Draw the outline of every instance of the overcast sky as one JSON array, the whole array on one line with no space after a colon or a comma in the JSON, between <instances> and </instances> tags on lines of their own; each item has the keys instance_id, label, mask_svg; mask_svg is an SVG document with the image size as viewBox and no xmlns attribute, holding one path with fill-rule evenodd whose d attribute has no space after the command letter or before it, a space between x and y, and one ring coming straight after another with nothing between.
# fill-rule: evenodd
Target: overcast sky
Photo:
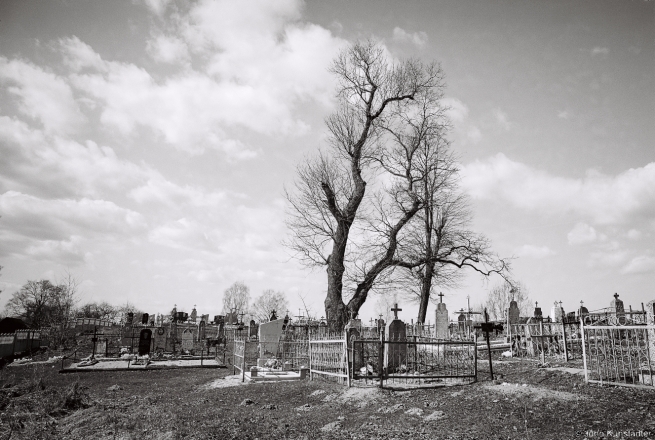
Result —
<instances>
[{"instance_id":1,"label":"overcast sky","mask_svg":"<svg viewBox=\"0 0 655 440\"><path fill-rule=\"evenodd\" d=\"M250 286L253 298L268 288L285 291L296 315L302 294L320 317L324 312L326 272L304 270L281 244L285 236L283 187L293 182L295 163L325 143L324 119L334 108L334 83L326 68L339 49L359 38L377 38L396 56L440 61L447 78L446 100L454 127L451 138L462 165L462 184L471 197L475 229L488 235L500 256L514 256L514 275L547 311L556 299L570 312L583 300L589 309L607 307L614 291L635 308L655 298L655 2L638 0L595 1L331 1L171 1L5 0L0 3L0 266L0 307L28 280L61 277L67 269L81 281L82 301L130 302L148 312L167 312L176 304L180 310L219 314L223 291L238 279ZM450 311L483 300L487 290L499 281L469 276L460 288L444 292ZM417 308L403 303L400 317L415 318ZM373 315L374 298L360 312L365 321Z\"/></svg>"}]
</instances>

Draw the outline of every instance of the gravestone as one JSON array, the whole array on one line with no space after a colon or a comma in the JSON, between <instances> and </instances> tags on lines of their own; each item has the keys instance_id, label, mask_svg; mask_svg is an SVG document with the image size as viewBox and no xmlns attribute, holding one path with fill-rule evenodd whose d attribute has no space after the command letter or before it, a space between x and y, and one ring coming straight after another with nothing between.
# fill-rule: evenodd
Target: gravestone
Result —
<instances>
[{"instance_id":1,"label":"gravestone","mask_svg":"<svg viewBox=\"0 0 655 440\"><path fill-rule=\"evenodd\" d=\"M540 320L543 319L543 315L542 310L539 306L538 308L538 302L535 302L535 306L534 313L533 315L536 320Z\"/></svg>"},{"instance_id":2,"label":"gravestone","mask_svg":"<svg viewBox=\"0 0 655 440\"><path fill-rule=\"evenodd\" d=\"M189 329L185 329L182 334L181 339L181 346L182 350L186 350L189 351L193 350L194 344L194 339L193 332Z\"/></svg>"},{"instance_id":3,"label":"gravestone","mask_svg":"<svg viewBox=\"0 0 655 440\"><path fill-rule=\"evenodd\" d=\"M143 329L140 333L139 340L138 355L141 356L148 355L150 352L152 336L152 331L149 329Z\"/></svg>"},{"instance_id":4,"label":"gravestone","mask_svg":"<svg viewBox=\"0 0 655 440\"><path fill-rule=\"evenodd\" d=\"M655 300L649 301L646 306L646 324L651 326L655 325ZM649 350L650 358L651 363L655 363L655 329L648 329Z\"/></svg>"},{"instance_id":5,"label":"gravestone","mask_svg":"<svg viewBox=\"0 0 655 440\"><path fill-rule=\"evenodd\" d=\"M265 362L269 359L277 356L279 341L283 331L284 323L284 319L277 319L269 322L260 324L258 329L259 353L258 366L263 367Z\"/></svg>"},{"instance_id":6,"label":"gravestone","mask_svg":"<svg viewBox=\"0 0 655 440\"><path fill-rule=\"evenodd\" d=\"M205 321L201 320L198 326L198 340L201 341L205 339L206 324Z\"/></svg>"},{"instance_id":7,"label":"gravestone","mask_svg":"<svg viewBox=\"0 0 655 440\"><path fill-rule=\"evenodd\" d=\"M510 304L508 312L508 316L509 324L511 325L515 325L519 324L520 316L520 312L517 301L513 300L510 303Z\"/></svg>"},{"instance_id":8,"label":"gravestone","mask_svg":"<svg viewBox=\"0 0 655 440\"><path fill-rule=\"evenodd\" d=\"M258 327L255 321L253 320L251 320L249 324L249 337L257 336L258 332Z\"/></svg>"},{"instance_id":9,"label":"gravestone","mask_svg":"<svg viewBox=\"0 0 655 440\"><path fill-rule=\"evenodd\" d=\"M134 313L133 312L129 312L127 315L127 319L126 324L127 326L131 326L133 322L134 317Z\"/></svg>"},{"instance_id":10,"label":"gravestone","mask_svg":"<svg viewBox=\"0 0 655 440\"><path fill-rule=\"evenodd\" d=\"M205 322L205 323L209 323L209 314L204 314L202 315L201 316L201 320Z\"/></svg>"},{"instance_id":11,"label":"gravestone","mask_svg":"<svg viewBox=\"0 0 655 440\"><path fill-rule=\"evenodd\" d=\"M385 352L387 371L391 373L394 372L403 365L407 366L407 345L402 343L393 343L387 345L388 349ZM392 342L395 341L406 341L406 324L398 318L397 312L402 311L396 303L395 306L390 310L394 313L394 318L387 327L387 340Z\"/></svg>"},{"instance_id":12,"label":"gravestone","mask_svg":"<svg viewBox=\"0 0 655 440\"><path fill-rule=\"evenodd\" d=\"M438 339L449 339L449 317L447 308L445 303L442 302L443 293L439 293L440 301L437 305L437 308L435 314L435 337Z\"/></svg>"},{"instance_id":13,"label":"gravestone","mask_svg":"<svg viewBox=\"0 0 655 440\"><path fill-rule=\"evenodd\" d=\"M190 321L195 323L197 320L197 314L196 307L194 304L194 308L192 310L191 314L189 318Z\"/></svg>"},{"instance_id":14,"label":"gravestone","mask_svg":"<svg viewBox=\"0 0 655 440\"><path fill-rule=\"evenodd\" d=\"M149 314L147 313L143 313L141 319L141 323L144 325L148 325L149 321Z\"/></svg>"},{"instance_id":15,"label":"gravestone","mask_svg":"<svg viewBox=\"0 0 655 440\"><path fill-rule=\"evenodd\" d=\"M95 354L97 356L105 356L107 352L107 339L102 339L98 338L97 343L96 341Z\"/></svg>"},{"instance_id":16,"label":"gravestone","mask_svg":"<svg viewBox=\"0 0 655 440\"><path fill-rule=\"evenodd\" d=\"M551 316L552 322L562 322L564 314L564 310L561 306L561 302L559 302L555 301L553 306L551 309Z\"/></svg>"},{"instance_id":17,"label":"gravestone","mask_svg":"<svg viewBox=\"0 0 655 440\"><path fill-rule=\"evenodd\" d=\"M616 318L619 324L625 324L625 311L623 301L618 298L619 297L618 293L614 293L614 299L610 303L610 310Z\"/></svg>"}]
</instances>

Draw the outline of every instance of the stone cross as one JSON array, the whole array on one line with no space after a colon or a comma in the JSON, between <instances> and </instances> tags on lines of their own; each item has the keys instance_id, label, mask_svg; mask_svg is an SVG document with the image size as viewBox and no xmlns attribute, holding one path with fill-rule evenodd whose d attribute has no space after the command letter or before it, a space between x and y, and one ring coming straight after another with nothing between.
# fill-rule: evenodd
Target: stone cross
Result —
<instances>
[{"instance_id":1,"label":"stone cross","mask_svg":"<svg viewBox=\"0 0 655 440\"><path fill-rule=\"evenodd\" d=\"M399 308L397 302L394 306L394 308L391 308L391 311L394 312L394 319L397 320L398 318L398 312L403 310Z\"/></svg>"}]
</instances>

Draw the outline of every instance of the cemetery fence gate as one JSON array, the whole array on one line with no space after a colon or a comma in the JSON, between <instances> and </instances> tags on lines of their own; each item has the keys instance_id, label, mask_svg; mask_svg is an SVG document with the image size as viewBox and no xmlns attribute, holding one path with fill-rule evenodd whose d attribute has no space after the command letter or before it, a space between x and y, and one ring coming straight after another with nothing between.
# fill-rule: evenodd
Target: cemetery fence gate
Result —
<instances>
[{"instance_id":1,"label":"cemetery fence gate","mask_svg":"<svg viewBox=\"0 0 655 440\"><path fill-rule=\"evenodd\" d=\"M585 381L591 383L653 389L655 372L655 325L632 325L621 323L620 319L609 321L586 324L581 318L581 328L583 341Z\"/></svg>"}]
</instances>

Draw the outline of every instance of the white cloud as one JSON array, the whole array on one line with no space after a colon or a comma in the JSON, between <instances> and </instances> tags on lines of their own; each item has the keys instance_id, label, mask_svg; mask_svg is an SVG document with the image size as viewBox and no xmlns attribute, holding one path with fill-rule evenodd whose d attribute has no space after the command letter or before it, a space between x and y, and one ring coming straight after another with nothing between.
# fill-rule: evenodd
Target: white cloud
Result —
<instances>
[{"instance_id":1,"label":"white cloud","mask_svg":"<svg viewBox=\"0 0 655 440\"><path fill-rule=\"evenodd\" d=\"M597 46L598 47L595 47L591 50L591 54L592 56L603 55L605 56L609 54L609 49L610 48Z\"/></svg>"},{"instance_id":2,"label":"white cloud","mask_svg":"<svg viewBox=\"0 0 655 440\"><path fill-rule=\"evenodd\" d=\"M52 133L70 133L76 131L85 120L74 97L70 86L60 77L28 62L20 60L10 60L0 55L0 83L9 85L6 90L19 99L19 108L22 113L41 122L46 131Z\"/></svg>"},{"instance_id":3,"label":"white cloud","mask_svg":"<svg viewBox=\"0 0 655 440\"><path fill-rule=\"evenodd\" d=\"M567 235L568 243L571 245L590 243L596 241L598 237L598 235L596 231L593 227L582 222L578 222L575 226Z\"/></svg>"},{"instance_id":4,"label":"white cloud","mask_svg":"<svg viewBox=\"0 0 655 440\"><path fill-rule=\"evenodd\" d=\"M410 42L416 46L421 47L425 45L428 41L428 37L426 33L421 31L421 32L410 33L399 27L395 27L393 30L393 38L395 41L406 42Z\"/></svg>"},{"instance_id":5,"label":"white cloud","mask_svg":"<svg viewBox=\"0 0 655 440\"><path fill-rule=\"evenodd\" d=\"M189 52L186 43L179 38L178 38L161 34L148 41L147 46L147 50L154 60L165 63L178 64L185 64L189 62Z\"/></svg>"},{"instance_id":6,"label":"white cloud","mask_svg":"<svg viewBox=\"0 0 655 440\"><path fill-rule=\"evenodd\" d=\"M555 254L555 252L546 246L538 246L526 244L514 250L514 254L520 257L523 257L539 259L547 257Z\"/></svg>"},{"instance_id":7,"label":"white cloud","mask_svg":"<svg viewBox=\"0 0 655 440\"><path fill-rule=\"evenodd\" d=\"M621 273L624 274L631 274L644 273L655 272L655 257L648 255L639 255L641 256L634 257L627 265L622 268Z\"/></svg>"},{"instance_id":8,"label":"white cloud","mask_svg":"<svg viewBox=\"0 0 655 440\"><path fill-rule=\"evenodd\" d=\"M451 121L455 124L459 124L463 123L468 119L469 111L468 107L460 100L452 97L446 97L441 100L442 105L447 108L446 114Z\"/></svg>"},{"instance_id":9,"label":"white cloud","mask_svg":"<svg viewBox=\"0 0 655 440\"><path fill-rule=\"evenodd\" d=\"M638 230L634 229L630 229L626 234L627 238L631 239L632 240L637 240L641 238L642 237L642 233Z\"/></svg>"},{"instance_id":10,"label":"white cloud","mask_svg":"<svg viewBox=\"0 0 655 440\"><path fill-rule=\"evenodd\" d=\"M652 218L655 214L655 162L648 164L643 167L631 169L614 176L603 175L597 172L590 172L583 178L569 178L554 176L510 159L500 153L483 162L476 161L462 167L462 185L472 197L480 199L504 200L519 208L543 212L563 214L572 212L590 219L599 224L614 224Z\"/></svg>"},{"instance_id":11,"label":"white cloud","mask_svg":"<svg viewBox=\"0 0 655 440\"><path fill-rule=\"evenodd\" d=\"M509 121L508 116L506 112L499 108L495 108L492 112L496 123L496 127L497 127L504 131L509 131L513 124Z\"/></svg>"},{"instance_id":12,"label":"white cloud","mask_svg":"<svg viewBox=\"0 0 655 440\"><path fill-rule=\"evenodd\" d=\"M142 0L145 5L156 15L161 16L165 11L167 7L171 0Z\"/></svg>"},{"instance_id":13,"label":"white cloud","mask_svg":"<svg viewBox=\"0 0 655 440\"><path fill-rule=\"evenodd\" d=\"M333 98L333 78L326 68L345 42L332 36L327 29L315 25L299 22L301 3L295 1L277 2L206 2L193 3L189 10L170 18L165 36L161 30L153 31L154 36L148 43L148 51L156 60L164 62L180 62L186 66L182 73L157 80L151 72L134 64L103 60L77 39L62 40L61 49L67 64L75 72L70 77L71 84L99 106L101 122L127 136L141 126L150 128L169 144L182 151L200 153L209 148L223 150L229 158L238 160L254 158L257 152L229 133L245 128L259 134L295 136L306 133L309 127L298 110L301 105L311 103L330 106ZM196 57L198 68L192 69L188 63L190 49ZM81 66L91 67L91 71L79 72Z\"/></svg>"}]
</instances>

